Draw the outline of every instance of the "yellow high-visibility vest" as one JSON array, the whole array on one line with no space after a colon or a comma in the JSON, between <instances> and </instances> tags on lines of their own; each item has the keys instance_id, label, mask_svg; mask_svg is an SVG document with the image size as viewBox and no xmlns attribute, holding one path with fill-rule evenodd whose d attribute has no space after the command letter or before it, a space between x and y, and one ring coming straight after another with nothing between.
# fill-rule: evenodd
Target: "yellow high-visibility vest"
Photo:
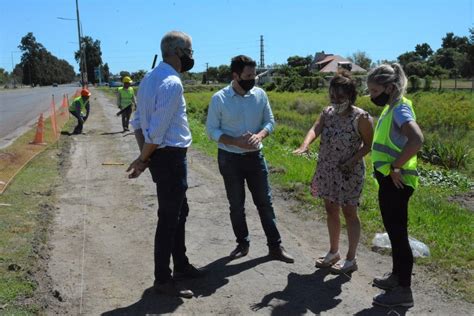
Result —
<instances>
[{"instance_id":1,"label":"yellow high-visibility vest","mask_svg":"<svg viewBox=\"0 0 474 316\"><path fill-rule=\"evenodd\" d=\"M70 111L75 112L77 108L77 103L79 103L80 107L80 111L82 115L86 115L87 113L86 106L89 102L89 100L88 100L84 102L83 98L80 96L76 98L75 98L69 108Z\"/></svg>"},{"instance_id":2,"label":"yellow high-visibility vest","mask_svg":"<svg viewBox=\"0 0 474 316\"><path fill-rule=\"evenodd\" d=\"M120 101L119 108L122 109L123 109L132 103L134 95L134 90L131 86L127 89L122 88L124 87L120 87L119 86L118 91L120 97Z\"/></svg>"},{"instance_id":3,"label":"yellow high-visibility vest","mask_svg":"<svg viewBox=\"0 0 474 316\"><path fill-rule=\"evenodd\" d=\"M390 137L390 132L393 122L393 110L397 107L403 104L407 105L411 110L415 119L416 117L414 109L411 100L407 99L404 96L400 101L391 108L387 104L382 112L379 119L375 130L371 155L372 161L376 170L386 176L390 174L390 164L400 156L402 149L394 144ZM401 168L401 174L403 183L414 188L418 186L417 157L415 154Z\"/></svg>"}]
</instances>

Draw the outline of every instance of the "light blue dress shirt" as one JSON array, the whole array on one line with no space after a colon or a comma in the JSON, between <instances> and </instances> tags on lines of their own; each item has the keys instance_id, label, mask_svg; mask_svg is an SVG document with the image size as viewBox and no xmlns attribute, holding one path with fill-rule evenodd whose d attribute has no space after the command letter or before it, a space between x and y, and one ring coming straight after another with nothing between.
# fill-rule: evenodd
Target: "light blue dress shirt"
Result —
<instances>
[{"instance_id":1,"label":"light blue dress shirt","mask_svg":"<svg viewBox=\"0 0 474 316\"><path fill-rule=\"evenodd\" d=\"M146 75L142 80L139 87L137 98L137 109L131 122L134 129L141 129L146 143L156 144L160 147L189 147L192 141L186 111L186 103L183 94L183 88L179 74L168 64L164 62L160 62L160 64Z\"/></svg>"},{"instance_id":2,"label":"light blue dress shirt","mask_svg":"<svg viewBox=\"0 0 474 316\"><path fill-rule=\"evenodd\" d=\"M235 153L242 153L252 151L235 146L223 144L218 142L221 135L225 134L232 137L237 137L249 132L254 134L260 132L263 128L269 133L273 132L275 124L274 118L267 95L261 88L255 87L243 96L236 93L231 84L213 95L209 106L207 120L206 124L208 136L213 140L217 142L220 149ZM261 144L258 151L264 146Z\"/></svg>"}]
</instances>

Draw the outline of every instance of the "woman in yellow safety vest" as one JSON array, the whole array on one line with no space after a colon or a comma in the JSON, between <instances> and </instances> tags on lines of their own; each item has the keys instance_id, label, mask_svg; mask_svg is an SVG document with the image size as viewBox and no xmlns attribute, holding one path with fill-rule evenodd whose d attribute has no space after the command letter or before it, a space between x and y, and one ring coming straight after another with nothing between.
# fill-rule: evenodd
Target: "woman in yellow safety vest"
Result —
<instances>
[{"instance_id":1,"label":"woman in yellow safety vest","mask_svg":"<svg viewBox=\"0 0 474 316\"><path fill-rule=\"evenodd\" d=\"M410 307L414 305L411 289L411 276L413 265L413 257L408 238L408 202L414 190L418 185L417 160L416 156L423 143L423 135L416 121L416 116L412 102L404 97L407 81L404 71L399 64L395 63L391 65L384 64L372 70L368 75L367 84L371 99L375 105L384 107L376 126L373 142L371 155L374 166L375 176L379 185L379 205L384 225L391 242L393 267L391 272L373 280L373 285L386 291L374 297L374 304L388 307L397 306L403 306Z\"/></svg>"}]
</instances>

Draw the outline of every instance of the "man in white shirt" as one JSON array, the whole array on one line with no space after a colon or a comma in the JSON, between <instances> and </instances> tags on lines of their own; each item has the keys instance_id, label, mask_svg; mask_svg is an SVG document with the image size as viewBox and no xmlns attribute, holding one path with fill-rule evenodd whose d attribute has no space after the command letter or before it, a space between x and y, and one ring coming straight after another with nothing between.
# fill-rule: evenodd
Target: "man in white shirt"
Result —
<instances>
[{"instance_id":1,"label":"man in white shirt","mask_svg":"<svg viewBox=\"0 0 474 316\"><path fill-rule=\"evenodd\" d=\"M190 70L194 64L191 37L183 32L172 31L166 34L161 41L161 49L163 61L143 78L139 87L137 109L131 123L135 131L135 135L141 152L138 158L132 162L127 171L131 171L128 178L136 178L148 167L156 184L159 207L158 212L158 222L155 238L155 275L154 288L159 293L167 295L189 298L193 297L193 292L177 285L173 280L181 278L192 278L202 276L203 271L196 268L190 263L186 255L185 238L185 224L189 209L186 196L187 184L187 169L186 152L192 141L186 113L186 107L180 73ZM172 276L169 264L172 255L174 266Z\"/></svg>"}]
</instances>

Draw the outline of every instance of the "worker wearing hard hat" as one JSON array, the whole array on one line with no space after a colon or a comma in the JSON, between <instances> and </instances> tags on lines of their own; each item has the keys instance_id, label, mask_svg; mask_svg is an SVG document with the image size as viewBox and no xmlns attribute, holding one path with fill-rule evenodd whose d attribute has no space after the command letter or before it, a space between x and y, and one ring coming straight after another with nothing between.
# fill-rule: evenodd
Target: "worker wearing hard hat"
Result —
<instances>
[{"instance_id":1,"label":"worker wearing hard hat","mask_svg":"<svg viewBox=\"0 0 474 316\"><path fill-rule=\"evenodd\" d=\"M122 116L122 121L123 131L129 131L129 122L133 109L136 105L136 101L133 87L131 87L132 80L129 76L125 76L122 81L123 81L123 87L119 87L117 91L117 104L120 110L117 114Z\"/></svg>"},{"instance_id":2,"label":"worker wearing hard hat","mask_svg":"<svg viewBox=\"0 0 474 316\"><path fill-rule=\"evenodd\" d=\"M77 126L74 129L73 134L82 134L83 126L87 119L90 113L90 105L89 98L91 93L85 88L81 90L81 95L73 100L73 102L69 108L70 113L78 120Z\"/></svg>"}]
</instances>

